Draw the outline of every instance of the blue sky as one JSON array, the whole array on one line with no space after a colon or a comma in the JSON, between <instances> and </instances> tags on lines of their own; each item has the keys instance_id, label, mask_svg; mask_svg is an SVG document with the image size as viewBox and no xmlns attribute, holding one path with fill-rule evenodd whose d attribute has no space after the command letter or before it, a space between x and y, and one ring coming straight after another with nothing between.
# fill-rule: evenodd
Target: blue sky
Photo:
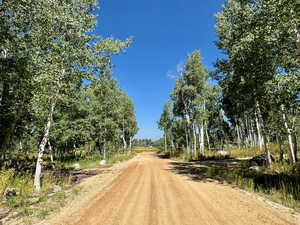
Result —
<instances>
[{"instance_id":1,"label":"blue sky","mask_svg":"<svg viewBox=\"0 0 300 225\"><path fill-rule=\"evenodd\" d=\"M209 70L213 70L213 63L222 56L213 43L217 39L214 28L215 22L214 14L220 10L223 0L152 0L145 1L139 0L101 0L97 27L96 32L105 37L111 36L123 40L129 37L133 37L133 42L131 47L124 53L114 57L113 62L115 66L114 71L114 75L117 79L122 89L124 89L132 99L135 105L139 129L138 138L151 138L155 140L160 138L162 134L157 127L156 121L158 121L164 104L169 98L169 94L173 88L175 80L170 78L167 74L173 74L176 70L177 65L184 61L187 55L196 49L200 50L203 58L203 62Z\"/></svg>"}]
</instances>

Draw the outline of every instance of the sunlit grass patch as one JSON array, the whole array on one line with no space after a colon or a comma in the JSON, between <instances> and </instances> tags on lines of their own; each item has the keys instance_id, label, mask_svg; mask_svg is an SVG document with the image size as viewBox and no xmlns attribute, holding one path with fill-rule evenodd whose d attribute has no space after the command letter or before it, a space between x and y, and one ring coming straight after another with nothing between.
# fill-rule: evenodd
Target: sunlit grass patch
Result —
<instances>
[{"instance_id":1,"label":"sunlit grass patch","mask_svg":"<svg viewBox=\"0 0 300 225\"><path fill-rule=\"evenodd\" d=\"M130 153L116 154L109 158L108 160L108 164L112 164L128 160L134 157L135 156L135 152L132 152Z\"/></svg>"},{"instance_id":2,"label":"sunlit grass patch","mask_svg":"<svg viewBox=\"0 0 300 225\"><path fill-rule=\"evenodd\" d=\"M132 151L137 153L144 152L154 152L159 150L158 148L152 147L141 146L138 146L134 147Z\"/></svg>"},{"instance_id":3,"label":"sunlit grass patch","mask_svg":"<svg viewBox=\"0 0 300 225\"><path fill-rule=\"evenodd\" d=\"M86 159L76 160L66 163L65 166L67 169L74 169L74 165L78 163L80 165L80 169L84 169L93 168L98 166L100 161L100 158L96 158L98 159Z\"/></svg>"},{"instance_id":4,"label":"sunlit grass patch","mask_svg":"<svg viewBox=\"0 0 300 225\"><path fill-rule=\"evenodd\" d=\"M238 158L242 158L253 157L257 155L263 154L265 152L258 147L241 148L237 147L228 147L224 149L233 157Z\"/></svg>"}]
</instances>

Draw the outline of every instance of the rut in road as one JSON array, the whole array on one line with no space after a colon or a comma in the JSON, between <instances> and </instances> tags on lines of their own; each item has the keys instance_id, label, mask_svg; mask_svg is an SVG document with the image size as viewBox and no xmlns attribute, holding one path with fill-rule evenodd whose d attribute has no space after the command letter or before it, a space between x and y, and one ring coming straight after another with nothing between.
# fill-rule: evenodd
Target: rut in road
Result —
<instances>
[{"instance_id":1,"label":"rut in road","mask_svg":"<svg viewBox=\"0 0 300 225\"><path fill-rule=\"evenodd\" d=\"M162 159L158 158L154 153L142 153L126 168L122 172L120 176L112 183L110 187L101 198L91 202L85 207L83 215L79 218L71 217L72 222L65 222L62 224L89 225L200 225L259 225L263 224L272 225L287 225L296 224L292 219L278 211L269 207L265 204L246 195L239 191L228 186L217 184L213 182L197 182L186 178L171 171L170 160Z\"/></svg>"}]
</instances>

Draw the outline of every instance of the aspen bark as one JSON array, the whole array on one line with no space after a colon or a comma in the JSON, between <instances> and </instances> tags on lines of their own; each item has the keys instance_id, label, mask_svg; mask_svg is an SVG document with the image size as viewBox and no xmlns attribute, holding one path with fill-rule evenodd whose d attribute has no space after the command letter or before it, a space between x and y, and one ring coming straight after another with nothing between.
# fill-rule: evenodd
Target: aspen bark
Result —
<instances>
[{"instance_id":1,"label":"aspen bark","mask_svg":"<svg viewBox=\"0 0 300 225\"><path fill-rule=\"evenodd\" d=\"M255 131L255 127L251 122L251 129L253 140L253 147L258 145L258 137Z\"/></svg>"},{"instance_id":2,"label":"aspen bark","mask_svg":"<svg viewBox=\"0 0 300 225\"><path fill-rule=\"evenodd\" d=\"M186 148L189 156L191 154L190 149L189 137L190 133L190 118L188 114L186 114L185 117L187 122L186 131Z\"/></svg>"},{"instance_id":3,"label":"aspen bark","mask_svg":"<svg viewBox=\"0 0 300 225\"><path fill-rule=\"evenodd\" d=\"M263 150L264 140L261 132L261 128L257 113L255 113L255 117L257 132L257 143L262 151L262 148Z\"/></svg>"},{"instance_id":4,"label":"aspen bark","mask_svg":"<svg viewBox=\"0 0 300 225\"><path fill-rule=\"evenodd\" d=\"M288 143L290 151L291 159L293 164L297 163L296 162L295 147L293 139L292 129L289 126L287 120L287 115L285 114L285 110L284 105L281 105L282 115L285 128L287 132L288 138Z\"/></svg>"},{"instance_id":5,"label":"aspen bark","mask_svg":"<svg viewBox=\"0 0 300 225\"><path fill-rule=\"evenodd\" d=\"M124 134L123 134L122 138L123 142L123 147L125 151L127 148L127 143L125 139Z\"/></svg>"},{"instance_id":6,"label":"aspen bark","mask_svg":"<svg viewBox=\"0 0 300 225\"><path fill-rule=\"evenodd\" d=\"M266 138L266 133L265 135L263 120L262 115L259 104L257 103L256 102L256 106L258 121L258 127L261 132L261 135L264 147L265 152L267 156L268 166L271 167L272 167L272 163L270 150L269 149L267 145Z\"/></svg>"},{"instance_id":7,"label":"aspen bark","mask_svg":"<svg viewBox=\"0 0 300 225\"><path fill-rule=\"evenodd\" d=\"M294 149L295 158L296 162L298 161L297 154L298 147L297 142L297 137L294 133L293 137Z\"/></svg>"},{"instance_id":8,"label":"aspen bark","mask_svg":"<svg viewBox=\"0 0 300 225\"><path fill-rule=\"evenodd\" d=\"M240 125L236 124L236 128L237 138L238 147L240 150L241 146L241 139L240 135L239 126Z\"/></svg>"},{"instance_id":9,"label":"aspen bark","mask_svg":"<svg viewBox=\"0 0 300 225\"><path fill-rule=\"evenodd\" d=\"M210 149L210 138L209 137L207 125L205 125L205 132L208 146L209 151Z\"/></svg>"},{"instance_id":10,"label":"aspen bark","mask_svg":"<svg viewBox=\"0 0 300 225\"><path fill-rule=\"evenodd\" d=\"M60 78L57 83L57 92L55 93L54 94L50 108L44 133L43 138L39 146L39 150L36 165L36 167L34 179L34 187L37 192L39 192L41 187L41 178L42 166L43 156L45 149L47 143L49 139L49 135L50 131L53 121L53 115L55 107L57 102L60 89L61 85L60 80ZM65 70L63 68L62 73L62 77L65 73Z\"/></svg>"},{"instance_id":11,"label":"aspen bark","mask_svg":"<svg viewBox=\"0 0 300 225\"><path fill-rule=\"evenodd\" d=\"M122 129L122 133L123 147L125 151L127 148L127 143L125 137L125 121L123 117Z\"/></svg>"},{"instance_id":12,"label":"aspen bark","mask_svg":"<svg viewBox=\"0 0 300 225\"><path fill-rule=\"evenodd\" d=\"M295 29L294 32L295 30L296 40L296 48L297 46L296 52L296 56L300 61L300 33L298 29L296 27Z\"/></svg>"},{"instance_id":13,"label":"aspen bark","mask_svg":"<svg viewBox=\"0 0 300 225\"><path fill-rule=\"evenodd\" d=\"M133 151L132 150L132 137L130 137L129 140L129 152Z\"/></svg>"},{"instance_id":14,"label":"aspen bark","mask_svg":"<svg viewBox=\"0 0 300 225\"><path fill-rule=\"evenodd\" d=\"M193 123L193 143L194 141L193 146L194 156L197 157L197 140L195 126Z\"/></svg>"},{"instance_id":15,"label":"aspen bark","mask_svg":"<svg viewBox=\"0 0 300 225\"><path fill-rule=\"evenodd\" d=\"M205 146L204 141L204 129L203 122L202 122L199 128L199 138L200 152L203 156L204 154L204 150Z\"/></svg>"},{"instance_id":16,"label":"aspen bark","mask_svg":"<svg viewBox=\"0 0 300 225\"><path fill-rule=\"evenodd\" d=\"M167 139L166 132L164 132L164 151L167 152Z\"/></svg>"},{"instance_id":17,"label":"aspen bark","mask_svg":"<svg viewBox=\"0 0 300 225\"><path fill-rule=\"evenodd\" d=\"M57 100L57 96L55 96L51 105L51 106L48 117L47 122L44 133L43 138L39 146L39 150L36 165L36 167L34 179L34 186L36 191L39 192L41 187L41 178L42 166L43 156L45 149L45 147L48 141L50 130L53 120L53 115Z\"/></svg>"},{"instance_id":18,"label":"aspen bark","mask_svg":"<svg viewBox=\"0 0 300 225\"><path fill-rule=\"evenodd\" d=\"M106 144L104 140L103 147L103 158L106 159L107 157L107 155Z\"/></svg>"},{"instance_id":19,"label":"aspen bark","mask_svg":"<svg viewBox=\"0 0 300 225\"><path fill-rule=\"evenodd\" d=\"M190 154L189 141L187 128L185 129L186 133L185 131L186 141L186 149L189 156Z\"/></svg>"},{"instance_id":20,"label":"aspen bark","mask_svg":"<svg viewBox=\"0 0 300 225\"><path fill-rule=\"evenodd\" d=\"M253 147L254 146L254 142L253 131L251 121L250 121L248 125L249 141L250 146Z\"/></svg>"}]
</instances>

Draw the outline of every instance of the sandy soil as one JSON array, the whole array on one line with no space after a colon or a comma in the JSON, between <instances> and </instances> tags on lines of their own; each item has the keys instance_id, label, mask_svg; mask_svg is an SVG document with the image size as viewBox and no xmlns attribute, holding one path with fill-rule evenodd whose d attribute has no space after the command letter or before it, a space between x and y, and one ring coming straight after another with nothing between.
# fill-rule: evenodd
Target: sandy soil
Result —
<instances>
[{"instance_id":1,"label":"sandy soil","mask_svg":"<svg viewBox=\"0 0 300 225\"><path fill-rule=\"evenodd\" d=\"M153 153L142 153L121 168L118 176L114 179L111 178L106 187L98 189L91 185L91 193L87 199L66 211L52 221L48 221L47 224L64 225L197 225L260 225L264 224L271 225L285 225L298 224L293 218L282 212L271 207L267 204L229 186L219 184L215 182L194 181L183 175L178 174L173 170L169 160L159 158Z\"/></svg>"}]
</instances>

